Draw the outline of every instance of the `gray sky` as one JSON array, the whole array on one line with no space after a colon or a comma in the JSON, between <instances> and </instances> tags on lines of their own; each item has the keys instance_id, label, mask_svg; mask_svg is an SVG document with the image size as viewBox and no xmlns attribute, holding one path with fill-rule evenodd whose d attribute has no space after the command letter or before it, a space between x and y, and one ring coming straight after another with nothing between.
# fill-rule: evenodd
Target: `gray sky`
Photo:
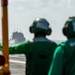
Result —
<instances>
[{"instance_id":1,"label":"gray sky","mask_svg":"<svg viewBox=\"0 0 75 75\"><path fill-rule=\"evenodd\" d=\"M9 38L11 37L12 33L13 32L18 30L20 33L20 31L23 32L26 39L30 39L33 38L33 33L32 35L29 31L29 27L32 23L34 19L38 17L42 18L46 18L49 22L52 29L53 30L51 35L47 37L50 39L61 40L66 40L66 38L67 37L63 36L62 32L62 28L65 22L68 18L70 16L71 16L75 15L75 0L9 0L8 11L8 15L9 23L8 21L9 25ZM2 12L0 11L0 29L1 27L1 18ZM0 31L0 38L2 38L1 35L2 35ZM1 3L0 5L0 9L1 11Z\"/></svg>"}]
</instances>

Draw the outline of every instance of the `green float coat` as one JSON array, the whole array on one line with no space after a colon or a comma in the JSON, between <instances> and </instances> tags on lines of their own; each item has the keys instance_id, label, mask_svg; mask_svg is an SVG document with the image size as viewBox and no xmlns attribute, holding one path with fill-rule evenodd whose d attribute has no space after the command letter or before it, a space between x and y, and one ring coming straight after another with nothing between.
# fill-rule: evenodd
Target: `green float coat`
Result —
<instances>
[{"instance_id":1,"label":"green float coat","mask_svg":"<svg viewBox=\"0 0 75 75\"><path fill-rule=\"evenodd\" d=\"M35 38L31 41L27 41L20 44L16 46L10 47L10 54L25 54L26 58L26 75L47 75L49 69L52 59L53 53L57 45L55 45L57 44L53 42L44 37L37 37Z\"/></svg>"}]
</instances>

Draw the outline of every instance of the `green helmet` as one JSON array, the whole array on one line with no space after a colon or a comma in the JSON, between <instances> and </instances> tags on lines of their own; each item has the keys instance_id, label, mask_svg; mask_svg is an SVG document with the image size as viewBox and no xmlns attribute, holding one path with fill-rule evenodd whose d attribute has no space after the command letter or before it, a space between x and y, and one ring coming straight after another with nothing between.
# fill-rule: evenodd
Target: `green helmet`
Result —
<instances>
[{"instance_id":1,"label":"green helmet","mask_svg":"<svg viewBox=\"0 0 75 75\"><path fill-rule=\"evenodd\" d=\"M49 35L51 32L51 28L49 28L49 23L46 19L42 18L36 18L33 22L31 27L30 25L30 32L32 33L43 32L47 35Z\"/></svg>"},{"instance_id":2,"label":"green helmet","mask_svg":"<svg viewBox=\"0 0 75 75\"><path fill-rule=\"evenodd\" d=\"M70 35L71 36L75 36L75 17L70 17L65 24L64 28L63 29L63 33L65 36Z\"/></svg>"}]
</instances>

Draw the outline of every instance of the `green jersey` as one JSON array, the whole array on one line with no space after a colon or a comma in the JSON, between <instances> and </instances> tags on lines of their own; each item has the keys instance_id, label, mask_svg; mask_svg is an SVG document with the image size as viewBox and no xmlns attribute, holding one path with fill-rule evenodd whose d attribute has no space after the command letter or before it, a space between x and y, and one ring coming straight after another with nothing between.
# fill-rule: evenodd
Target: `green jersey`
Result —
<instances>
[{"instance_id":1,"label":"green jersey","mask_svg":"<svg viewBox=\"0 0 75 75\"><path fill-rule=\"evenodd\" d=\"M51 41L44 37L37 37L35 38L31 41L27 41L20 44L16 46L10 47L10 54L25 54L26 58L26 75L47 75L48 73L49 67L51 63L53 54L54 51L57 46L57 44L56 43Z\"/></svg>"},{"instance_id":2,"label":"green jersey","mask_svg":"<svg viewBox=\"0 0 75 75\"><path fill-rule=\"evenodd\" d=\"M54 53L53 60L50 68L49 71L48 75L75 75L75 38L71 38L73 39L70 39L67 41L60 44L56 49Z\"/></svg>"}]
</instances>

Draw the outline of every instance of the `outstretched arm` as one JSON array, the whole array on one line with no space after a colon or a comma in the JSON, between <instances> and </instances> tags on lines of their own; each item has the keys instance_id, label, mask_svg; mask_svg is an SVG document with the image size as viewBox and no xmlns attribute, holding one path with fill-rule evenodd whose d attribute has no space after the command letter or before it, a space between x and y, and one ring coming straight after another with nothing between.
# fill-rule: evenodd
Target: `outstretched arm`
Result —
<instances>
[{"instance_id":1,"label":"outstretched arm","mask_svg":"<svg viewBox=\"0 0 75 75\"><path fill-rule=\"evenodd\" d=\"M27 44L27 42L25 42L18 44L19 45L9 47L9 53L12 54L25 54L26 48L25 48Z\"/></svg>"},{"instance_id":2,"label":"outstretched arm","mask_svg":"<svg viewBox=\"0 0 75 75\"><path fill-rule=\"evenodd\" d=\"M26 42L23 42L19 44L18 44L15 46L10 46L9 49L9 54L27 54L25 53L29 50L27 50L29 41L24 41ZM0 44L0 50L2 50L2 44Z\"/></svg>"}]
</instances>

